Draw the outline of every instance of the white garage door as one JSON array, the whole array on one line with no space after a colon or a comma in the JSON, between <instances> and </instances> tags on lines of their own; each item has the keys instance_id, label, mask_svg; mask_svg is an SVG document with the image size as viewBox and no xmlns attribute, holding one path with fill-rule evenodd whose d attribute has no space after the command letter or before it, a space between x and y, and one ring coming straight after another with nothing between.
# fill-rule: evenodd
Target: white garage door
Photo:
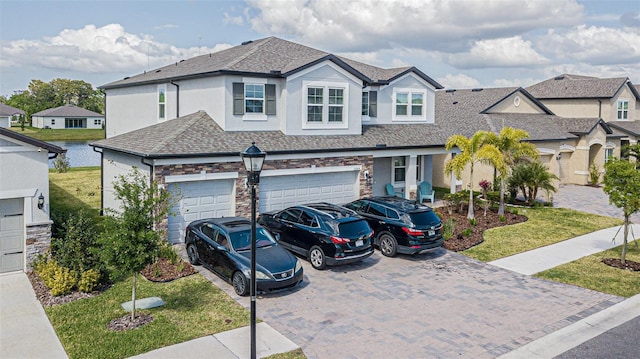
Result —
<instances>
[{"instance_id":1,"label":"white garage door","mask_svg":"<svg viewBox=\"0 0 640 359\"><path fill-rule=\"evenodd\" d=\"M264 212L283 209L293 205L320 201L338 204L343 204L359 198L358 171L349 171L347 172L339 172L308 174L263 177L260 179L259 196L259 211Z\"/></svg>"},{"instance_id":2,"label":"white garage door","mask_svg":"<svg viewBox=\"0 0 640 359\"><path fill-rule=\"evenodd\" d=\"M186 225L195 220L206 218L226 216L231 216L235 214L234 205L234 180L226 180L220 180L200 181L172 183L169 187L172 194L177 194L182 198L177 205L170 210L168 222L168 239L170 243L177 243L184 242L185 229Z\"/></svg>"},{"instance_id":3,"label":"white garage door","mask_svg":"<svg viewBox=\"0 0 640 359\"><path fill-rule=\"evenodd\" d=\"M23 270L24 247L25 241L24 242L23 206L23 198L18 199L12 199L0 200L0 273L15 271Z\"/></svg>"}]
</instances>

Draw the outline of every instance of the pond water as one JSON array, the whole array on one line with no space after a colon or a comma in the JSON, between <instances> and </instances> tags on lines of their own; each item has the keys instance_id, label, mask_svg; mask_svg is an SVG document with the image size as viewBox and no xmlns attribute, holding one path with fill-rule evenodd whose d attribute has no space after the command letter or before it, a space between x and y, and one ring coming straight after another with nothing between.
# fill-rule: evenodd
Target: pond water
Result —
<instances>
[{"instance_id":1,"label":"pond water","mask_svg":"<svg viewBox=\"0 0 640 359\"><path fill-rule=\"evenodd\" d=\"M69 160L71 167L100 166L100 153L93 151L93 147L89 146L88 144L96 141L47 141L50 143L67 149L66 156ZM53 164L54 160L49 160L49 168L54 168Z\"/></svg>"}]
</instances>

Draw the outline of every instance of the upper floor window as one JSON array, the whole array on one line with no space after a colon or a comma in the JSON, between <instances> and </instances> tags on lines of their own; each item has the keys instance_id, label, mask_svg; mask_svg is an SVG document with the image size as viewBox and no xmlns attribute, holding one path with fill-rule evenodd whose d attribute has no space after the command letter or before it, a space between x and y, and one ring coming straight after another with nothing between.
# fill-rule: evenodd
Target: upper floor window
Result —
<instances>
[{"instance_id":1,"label":"upper floor window","mask_svg":"<svg viewBox=\"0 0 640 359\"><path fill-rule=\"evenodd\" d=\"M362 115L370 117L377 117L377 91L363 91L362 96Z\"/></svg>"},{"instance_id":2,"label":"upper floor window","mask_svg":"<svg viewBox=\"0 0 640 359\"><path fill-rule=\"evenodd\" d=\"M422 120L426 119L425 101L426 95L426 91L416 90L409 90L399 89L394 91L394 120Z\"/></svg>"},{"instance_id":3,"label":"upper floor window","mask_svg":"<svg viewBox=\"0 0 640 359\"><path fill-rule=\"evenodd\" d=\"M167 86L161 85L159 86L158 87L158 119L162 120L166 119L166 87Z\"/></svg>"},{"instance_id":4,"label":"upper floor window","mask_svg":"<svg viewBox=\"0 0 640 359\"><path fill-rule=\"evenodd\" d=\"M307 111L303 115L304 120L303 127L310 128L343 128L347 126L348 102L347 89L346 85L329 83L320 83L314 82L305 85L304 89L305 93L304 102L304 109Z\"/></svg>"},{"instance_id":5,"label":"upper floor window","mask_svg":"<svg viewBox=\"0 0 640 359\"><path fill-rule=\"evenodd\" d=\"M628 113L629 101L627 100L619 99L617 103L617 120L627 120L628 118Z\"/></svg>"},{"instance_id":6,"label":"upper floor window","mask_svg":"<svg viewBox=\"0 0 640 359\"><path fill-rule=\"evenodd\" d=\"M236 115L254 114L275 115L276 113L276 95L275 84L262 84L240 83L233 83L233 114Z\"/></svg>"}]
</instances>

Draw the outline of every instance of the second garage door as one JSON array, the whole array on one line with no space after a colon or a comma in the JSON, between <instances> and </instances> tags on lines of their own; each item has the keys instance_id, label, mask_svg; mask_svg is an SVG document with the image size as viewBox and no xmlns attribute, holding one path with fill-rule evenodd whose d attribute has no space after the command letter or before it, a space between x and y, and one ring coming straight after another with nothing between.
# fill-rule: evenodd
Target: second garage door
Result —
<instances>
[{"instance_id":1,"label":"second garage door","mask_svg":"<svg viewBox=\"0 0 640 359\"><path fill-rule=\"evenodd\" d=\"M228 179L223 180L214 180L172 183L169 187L172 194L178 195L181 199L177 205L170 210L168 221L168 239L170 243L176 243L183 242L184 238L186 225L195 220L206 218L228 216L234 215L234 180Z\"/></svg>"},{"instance_id":2,"label":"second garage door","mask_svg":"<svg viewBox=\"0 0 640 359\"><path fill-rule=\"evenodd\" d=\"M343 204L359 198L359 194L358 171L349 171L345 172L338 172L274 176L262 177L260 181L259 194L259 212L265 212L283 209L293 205L320 201L338 204Z\"/></svg>"}]
</instances>

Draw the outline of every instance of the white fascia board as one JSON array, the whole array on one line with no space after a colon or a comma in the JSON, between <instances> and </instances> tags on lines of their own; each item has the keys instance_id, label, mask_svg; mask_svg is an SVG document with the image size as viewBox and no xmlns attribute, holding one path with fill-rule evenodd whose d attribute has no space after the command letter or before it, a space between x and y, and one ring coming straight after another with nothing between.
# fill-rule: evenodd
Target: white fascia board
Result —
<instances>
[{"instance_id":1,"label":"white fascia board","mask_svg":"<svg viewBox=\"0 0 640 359\"><path fill-rule=\"evenodd\" d=\"M390 82L388 86L394 87L394 83L401 81L406 78L408 77L412 77L416 80L423 84L425 87L431 89L434 93L436 89L434 86L419 76L412 72L410 72Z\"/></svg>"},{"instance_id":2,"label":"white fascia board","mask_svg":"<svg viewBox=\"0 0 640 359\"><path fill-rule=\"evenodd\" d=\"M168 183L186 182L201 181L214 180L231 179L235 179L239 177L239 172L206 173L202 172L197 174L179 175L173 175L165 177L165 182Z\"/></svg>"},{"instance_id":3,"label":"white fascia board","mask_svg":"<svg viewBox=\"0 0 640 359\"><path fill-rule=\"evenodd\" d=\"M373 151L373 158L381 158L399 156L414 156L423 155L446 154L452 152L447 150L443 147L435 147L437 148L419 149L403 149L385 150Z\"/></svg>"},{"instance_id":4,"label":"white fascia board","mask_svg":"<svg viewBox=\"0 0 640 359\"><path fill-rule=\"evenodd\" d=\"M346 172L354 172L361 171L362 166L358 165L354 165L352 166L340 166L318 167L297 168L293 169L289 169L267 170L262 171L260 175L262 177L269 177L290 175L309 174L329 173Z\"/></svg>"},{"instance_id":5,"label":"white fascia board","mask_svg":"<svg viewBox=\"0 0 640 359\"><path fill-rule=\"evenodd\" d=\"M541 147L537 149L540 155L552 155L556 153L556 151L552 149L546 148L541 148Z\"/></svg>"},{"instance_id":6,"label":"white fascia board","mask_svg":"<svg viewBox=\"0 0 640 359\"><path fill-rule=\"evenodd\" d=\"M4 191L0 191L0 199L25 198L28 197L35 197L39 189L35 188L28 188L26 189L16 190Z\"/></svg>"}]
</instances>

